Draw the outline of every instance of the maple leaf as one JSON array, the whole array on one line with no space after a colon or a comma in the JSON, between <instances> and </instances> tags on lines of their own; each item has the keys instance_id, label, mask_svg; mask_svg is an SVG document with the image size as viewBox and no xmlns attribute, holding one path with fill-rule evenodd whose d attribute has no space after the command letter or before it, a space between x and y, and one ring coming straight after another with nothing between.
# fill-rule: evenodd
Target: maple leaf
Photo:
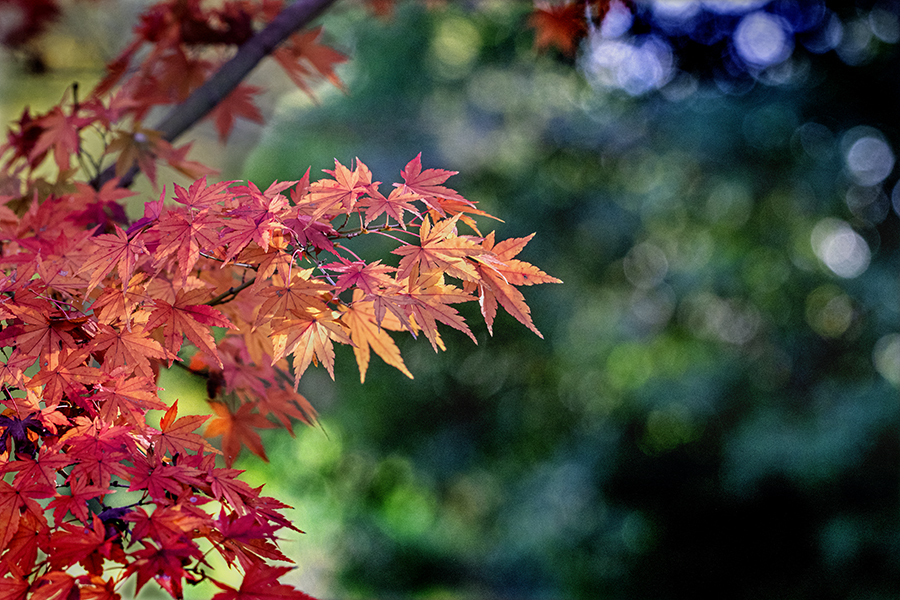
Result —
<instances>
[{"instance_id":1,"label":"maple leaf","mask_svg":"<svg viewBox=\"0 0 900 600\"><path fill-rule=\"evenodd\" d=\"M343 90L343 85L334 70L336 66L347 61L346 56L329 47L318 43L323 27L318 27L306 32L294 34L280 47L270 54L281 66L293 82L302 90L313 98L312 90L308 82L311 75L316 73L325 78L338 88ZM307 68L306 64L310 65L313 69Z\"/></svg>"},{"instance_id":2,"label":"maple leaf","mask_svg":"<svg viewBox=\"0 0 900 600\"><path fill-rule=\"evenodd\" d=\"M254 327L258 327L264 322L272 320L281 321L290 316L291 311L305 312L309 311L316 312L327 310L323 295L333 289L331 285L311 278L312 270L294 271L290 278L284 277L277 277L271 286L264 288L261 292L261 296L265 298L260 305Z\"/></svg>"},{"instance_id":3,"label":"maple leaf","mask_svg":"<svg viewBox=\"0 0 900 600\"><path fill-rule=\"evenodd\" d=\"M143 455L132 456L133 467L124 467L126 471L132 475L128 491L145 490L149 498L159 503L166 501L168 493L176 497L180 495L184 488L184 484L175 477L181 467L168 465L163 462L162 455L155 454L147 456ZM202 480L195 479L195 484L202 485Z\"/></svg>"},{"instance_id":4,"label":"maple leaf","mask_svg":"<svg viewBox=\"0 0 900 600\"><path fill-rule=\"evenodd\" d=\"M315 361L324 365L330 376L334 379L334 358L333 341L353 345L352 341L343 329L341 324L337 319L341 313L329 310L314 312L292 310L290 314L279 327L273 330L274 355L272 364L287 354L294 354L295 390L300 378L311 362Z\"/></svg>"},{"instance_id":5,"label":"maple leaf","mask_svg":"<svg viewBox=\"0 0 900 600\"><path fill-rule=\"evenodd\" d=\"M99 413L101 418L108 422L115 422L117 417L121 416L131 423L139 430L145 428L144 415L147 410L162 410L169 407L158 398L154 377L129 377L119 372L116 376L97 383L92 399L100 403Z\"/></svg>"},{"instance_id":6,"label":"maple leaf","mask_svg":"<svg viewBox=\"0 0 900 600\"><path fill-rule=\"evenodd\" d=\"M278 578L290 571L293 567L274 567L263 564L254 564L247 570L241 585L237 590L212 579L214 584L224 591L215 595L211 600L277 600L281 598L288 600L315 600L315 599L289 585L278 583Z\"/></svg>"},{"instance_id":7,"label":"maple leaf","mask_svg":"<svg viewBox=\"0 0 900 600\"><path fill-rule=\"evenodd\" d=\"M210 539L217 547L230 567L236 557L246 571L257 564L261 564L265 560L291 562L273 543L275 527L268 523L262 523L253 515L249 514L241 516L232 513L228 516L222 515L216 520L216 527Z\"/></svg>"},{"instance_id":8,"label":"maple leaf","mask_svg":"<svg viewBox=\"0 0 900 600\"><path fill-rule=\"evenodd\" d=\"M116 426L99 420L91 420L81 417L75 420L80 424L68 431L64 439L69 446L69 455L78 461L70 473L70 477L88 477L95 485L108 488L113 475L127 480L128 474L121 462L132 454L134 444L130 427Z\"/></svg>"},{"instance_id":9,"label":"maple leaf","mask_svg":"<svg viewBox=\"0 0 900 600\"><path fill-rule=\"evenodd\" d=\"M397 270L396 268L381 264L380 259L370 263L360 260L351 262L339 256L340 262L325 264L320 268L342 273L335 283L336 293L340 293L352 287L360 290L366 294L375 294L386 288L396 287L396 281L388 274Z\"/></svg>"},{"instance_id":10,"label":"maple leaf","mask_svg":"<svg viewBox=\"0 0 900 600\"><path fill-rule=\"evenodd\" d=\"M492 326L496 314L498 302L511 315L543 339L543 337L533 323L530 314L530 309L525 302L524 297L513 285L531 285L537 283L563 283L559 279L552 277L530 264L513 258L522 250L534 234L523 238L513 238L494 245L494 232L483 240L483 248L494 253L497 260L482 260L477 267L481 280L479 284L481 311L489 331L492 335Z\"/></svg>"},{"instance_id":11,"label":"maple leaf","mask_svg":"<svg viewBox=\"0 0 900 600\"><path fill-rule=\"evenodd\" d=\"M456 236L455 229L459 215L439 221L433 227L429 218L425 218L420 228L420 245L408 244L390 251L402 256L398 269L397 278L401 280L407 278L416 279L419 272L441 270L454 277L473 280L477 278L474 266L464 259L478 256L484 253L483 248L468 238Z\"/></svg>"},{"instance_id":12,"label":"maple leaf","mask_svg":"<svg viewBox=\"0 0 900 600\"><path fill-rule=\"evenodd\" d=\"M20 575L10 577L3 577L0 581L0 596L6 600L28 600L30 584Z\"/></svg>"},{"instance_id":13,"label":"maple leaf","mask_svg":"<svg viewBox=\"0 0 900 600\"><path fill-rule=\"evenodd\" d=\"M159 507L150 514L142 507L138 507L123 518L127 521L135 524L132 533L133 539L143 539L148 538L156 541L163 547L174 543L185 537L192 537L194 530L208 529L212 522L212 518L202 511L189 510L179 502L171 506Z\"/></svg>"},{"instance_id":14,"label":"maple leaf","mask_svg":"<svg viewBox=\"0 0 900 600\"><path fill-rule=\"evenodd\" d=\"M438 212L442 216L446 215L442 206L443 202L448 200L457 202L467 207L474 207L473 203L467 200L455 191L442 185L449 177L459 172L439 169L430 169L422 170L421 159L421 152L415 158L406 165L401 174L404 180L404 184L395 184L395 186L402 186L403 192L416 194L428 207Z\"/></svg>"},{"instance_id":15,"label":"maple leaf","mask_svg":"<svg viewBox=\"0 0 900 600\"><path fill-rule=\"evenodd\" d=\"M165 348L173 353L177 353L182 344L182 336L186 337L197 347L215 359L221 369L222 363L215 346L215 341L209 330L210 325L234 330L234 327L221 312L209 306L195 303L209 296L205 289L188 290L179 290L174 304L161 300L155 300L146 328L150 330L165 326ZM170 367L173 362L170 357Z\"/></svg>"},{"instance_id":16,"label":"maple leaf","mask_svg":"<svg viewBox=\"0 0 900 600\"><path fill-rule=\"evenodd\" d=\"M158 200L145 202L144 207L144 213L142 217L134 222L125 233L130 236L135 232L145 228L148 226L157 222L163 211L164 205L165 191L163 189Z\"/></svg>"},{"instance_id":17,"label":"maple leaf","mask_svg":"<svg viewBox=\"0 0 900 600\"><path fill-rule=\"evenodd\" d=\"M196 214L185 214L181 211L169 210L162 215L152 229L160 234L160 243L155 252L154 268L172 261L177 265L181 285L186 282L189 272L193 269L200 257L200 249L210 252L219 245L219 236L213 216L204 211Z\"/></svg>"},{"instance_id":18,"label":"maple leaf","mask_svg":"<svg viewBox=\"0 0 900 600\"><path fill-rule=\"evenodd\" d=\"M159 132L143 129L139 129L133 132L119 131L105 150L107 154L118 153L115 168L115 177L122 178L135 163L141 171L149 178L152 184L156 187L156 160L159 154L165 147L169 147Z\"/></svg>"},{"instance_id":19,"label":"maple leaf","mask_svg":"<svg viewBox=\"0 0 900 600\"><path fill-rule=\"evenodd\" d=\"M71 598L76 581L74 577L62 571L52 571L42 576L33 584L32 589L31 600L61 600ZM75 590L79 593L79 597L85 600L100 600L86 595L84 588Z\"/></svg>"},{"instance_id":20,"label":"maple leaf","mask_svg":"<svg viewBox=\"0 0 900 600\"><path fill-rule=\"evenodd\" d=\"M47 402L54 403L60 401L63 396L76 397L86 389L86 384L93 382L99 374L99 370L84 363L90 354L90 349L82 349L74 351L64 349L41 361L41 369L29 382L29 387L36 388L44 386L42 397Z\"/></svg>"},{"instance_id":21,"label":"maple leaf","mask_svg":"<svg viewBox=\"0 0 900 600\"><path fill-rule=\"evenodd\" d=\"M58 494L50 502L47 507L48 510L53 509L54 513L54 521L57 526L61 523L66 514L70 513L86 525L91 521L88 501L106 494L110 491L106 488L88 483L85 477L69 477L67 481L70 491L69 495Z\"/></svg>"},{"instance_id":22,"label":"maple leaf","mask_svg":"<svg viewBox=\"0 0 900 600\"><path fill-rule=\"evenodd\" d=\"M395 343L384 327L400 328L399 322L393 318L393 323L388 319L379 324L375 316L374 301L362 301L363 291L358 289L354 294L354 301L342 309L343 313L341 319L349 327L354 352L360 372L360 382L364 383L370 357L370 348L388 364L395 367L412 380L413 376L406 367Z\"/></svg>"},{"instance_id":23,"label":"maple leaf","mask_svg":"<svg viewBox=\"0 0 900 600\"><path fill-rule=\"evenodd\" d=\"M174 186L174 200L179 203L184 205L193 212L205 210L224 200L227 196L226 192L228 187L232 182L228 181L209 184L205 175L190 185L188 189L176 184Z\"/></svg>"},{"instance_id":24,"label":"maple leaf","mask_svg":"<svg viewBox=\"0 0 900 600\"><path fill-rule=\"evenodd\" d=\"M17 471L12 484L21 490L26 487L25 481L30 481L38 487L48 498L56 494L57 472L73 462L71 458L65 454L59 453L45 445L40 450L35 459L19 457L17 461L6 463L0 471L5 472Z\"/></svg>"},{"instance_id":25,"label":"maple leaf","mask_svg":"<svg viewBox=\"0 0 900 600\"><path fill-rule=\"evenodd\" d=\"M587 34L588 26L583 2L568 2L557 5L540 4L534 10L528 22L536 31L535 46L537 50L542 50L552 46L556 47L565 54L570 56L574 55L578 42Z\"/></svg>"},{"instance_id":26,"label":"maple leaf","mask_svg":"<svg viewBox=\"0 0 900 600\"><path fill-rule=\"evenodd\" d=\"M95 553L105 554L109 553L106 529L98 515L93 514L90 524L72 524L64 523L51 535L51 544L50 563L53 568L60 569L70 567L83 561Z\"/></svg>"},{"instance_id":27,"label":"maple leaf","mask_svg":"<svg viewBox=\"0 0 900 600\"><path fill-rule=\"evenodd\" d=\"M249 509L246 503L252 498L257 497L258 493L253 490L243 481L235 478L244 471L227 468L211 468L206 476L209 482L212 497L220 502L227 502L233 510L241 514L247 514Z\"/></svg>"},{"instance_id":28,"label":"maple leaf","mask_svg":"<svg viewBox=\"0 0 900 600\"><path fill-rule=\"evenodd\" d=\"M83 210L72 214L70 218L75 223L82 226L86 226L91 224L100 225L102 231L106 231L113 222L124 223L128 220L121 200L138 194L121 186L119 178L113 178L108 181L98 190L88 184L77 181L73 182L77 190L71 197L71 203L76 206L84 206Z\"/></svg>"},{"instance_id":29,"label":"maple leaf","mask_svg":"<svg viewBox=\"0 0 900 600\"><path fill-rule=\"evenodd\" d=\"M360 200L360 205L366 207L366 217L364 223L366 227L375 219L382 214L392 217L406 231L407 225L404 219L404 213L409 212L416 216L421 216L411 202L420 199L419 194L409 192L397 187L386 197L379 192L370 191L369 195Z\"/></svg>"},{"instance_id":30,"label":"maple leaf","mask_svg":"<svg viewBox=\"0 0 900 600\"><path fill-rule=\"evenodd\" d=\"M234 189L235 199L241 203L227 212L231 220L222 232L220 243L229 247L223 261L228 262L253 241L261 248L268 249L273 240L273 235L281 234L282 226L279 220L288 207L287 198L278 193L297 182L274 182L263 194L252 183Z\"/></svg>"},{"instance_id":31,"label":"maple leaf","mask_svg":"<svg viewBox=\"0 0 900 600\"><path fill-rule=\"evenodd\" d=\"M5 309L15 315L21 322L4 328L0 334L0 341L7 345L15 345L17 351L25 355L46 360L64 348L76 351L77 345L72 333L86 321L86 317L79 315L72 316L54 311L50 303L41 301L29 307L26 299L20 299L17 292L16 303L6 303Z\"/></svg>"},{"instance_id":32,"label":"maple leaf","mask_svg":"<svg viewBox=\"0 0 900 600\"><path fill-rule=\"evenodd\" d=\"M244 84L240 84L230 94L220 101L207 117L213 120L221 143L226 143L238 116L258 123L264 123L263 116L253 101L253 96L260 92L262 88Z\"/></svg>"},{"instance_id":33,"label":"maple leaf","mask_svg":"<svg viewBox=\"0 0 900 600\"><path fill-rule=\"evenodd\" d=\"M100 576L87 574L78 578L80 595L82 600L121 600L121 596L116 590L119 583L118 577L112 577L105 579Z\"/></svg>"},{"instance_id":34,"label":"maple leaf","mask_svg":"<svg viewBox=\"0 0 900 600\"><path fill-rule=\"evenodd\" d=\"M5 385L15 387L25 387L25 369L36 363L35 358L27 355L16 350L12 354L5 362L0 362L0 385Z\"/></svg>"},{"instance_id":35,"label":"maple leaf","mask_svg":"<svg viewBox=\"0 0 900 600\"><path fill-rule=\"evenodd\" d=\"M179 599L183 597L183 582L186 578L190 582L195 582L197 577L185 570L185 565L190 564L191 558L204 562L203 555L198 546L186 537L182 538L163 547L158 547L150 541L142 540L143 548L134 552L130 557L133 561L126 566L126 574L137 573L135 596L150 579L154 580L174 598Z\"/></svg>"},{"instance_id":36,"label":"maple leaf","mask_svg":"<svg viewBox=\"0 0 900 600\"><path fill-rule=\"evenodd\" d=\"M52 148L57 167L62 171L70 170L70 157L78 152L80 143L79 129L91 121L87 118L70 115L65 115L61 107L56 105L49 113L37 120L37 124L43 129L29 155L32 164L36 164L34 159L42 155L48 150Z\"/></svg>"},{"instance_id":37,"label":"maple leaf","mask_svg":"<svg viewBox=\"0 0 900 600\"><path fill-rule=\"evenodd\" d=\"M19 494L18 490L4 480L0 479L0 548L6 548L9 542L15 534L18 528L20 517L20 508L23 502Z\"/></svg>"},{"instance_id":38,"label":"maple leaf","mask_svg":"<svg viewBox=\"0 0 900 600\"><path fill-rule=\"evenodd\" d=\"M261 415L251 412L254 407L250 404L242 404L235 413L226 404L219 402L210 402L210 406L218 416L213 418L209 423L204 433L205 438L212 438L223 435L222 450L226 464L229 468L239 454L242 446L246 447L252 452L268 463L268 460L260 438L254 429L266 429L276 427L273 423Z\"/></svg>"},{"instance_id":39,"label":"maple leaf","mask_svg":"<svg viewBox=\"0 0 900 600\"><path fill-rule=\"evenodd\" d=\"M297 208L311 211L310 216L313 221L319 220L322 216L352 212L359 197L367 191L367 182L360 179L360 170L366 167L357 160L357 169L351 170L336 160L334 171L326 170L325 172L332 175L335 179L325 179L310 184L308 193L297 202Z\"/></svg>"},{"instance_id":40,"label":"maple leaf","mask_svg":"<svg viewBox=\"0 0 900 600\"><path fill-rule=\"evenodd\" d=\"M294 435L291 419L296 419L308 424L314 423L316 419L316 411L305 397L293 390L280 387L268 390L257 398L255 403L262 416L272 415L285 427L292 436Z\"/></svg>"},{"instance_id":41,"label":"maple leaf","mask_svg":"<svg viewBox=\"0 0 900 600\"><path fill-rule=\"evenodd\" d=\"M153 377L154 373L150 360L165 360L171 358L160 344L149 335L145 326L140 324L133 324L130 330L123 328L115 328L103 323L99 323L97 333L88 345L91 352L96 355L100 355L100 359L106 372L112 372L117 368L126 366L136 374L145 377Z\"/></svg>"},{"instance_id":42,"label":"maple leaf","mask_svg":"<svg viewBox=\"0 0 900 600\"><path fill-rule=\"evenodd\" d=\"M141 257L147 256L147 248L137 236L130 240L126 234L118 225L114 225L114 234L102 234L92 239L94 250L89 254L90 258L79 268L79 273L92 273L84 294L86 296L116 267L124 290L129 282Z\"/></svg>"},{"instance_id":43,"label":"maple leaf","mask_svg":"<svg viewBox=\"0 0 900 600\"><path fill-rule=\"evenodd\" d=\"M454 328L464 333L477 344L477 341L462 316L454 309L447 305L474 300L471 296L452 286L443 284L442 275L438 272L419 277L414 283L411 279L408 292L397 295L402 299L404 311L414 319L416 325L422 329L435 351L442 346L437 329L437 322L441 322Z\"/></svg>"},{"instance_id":44,"label":"maple leaf","mask_svg":"<svg viewBox=\"0 0 900 600\"><path fill-rule=\"evenodd\" d=\"M46 520L30 512L26 512L21 515L18 529L8 545L3 550L3 556L0 562L0 569L28 573L34 568L39 552L46 552L49 548L50 535ZM47 590L41 590L41 593L34 593L31 598L49 597L42 594ZM38 581L33 587L36 589L43 584Z\"/></svg>"},{"instance_id":45,"label":"maple leaf","mask_svg":"<svg viewBox=\"0 0 900 600\"><path fill-rule=\"evenodd\" d=\"M172 457L187 452L188 450L199 453L212 450L210 444L200 435L193 432L209 419L209 415L187 415L176 419L178 407L177 399L166 412L160 422L160 431L156 433L151 433L150 438L156 453L161 456L167 453Z\"/></svg>"}]
</instances>

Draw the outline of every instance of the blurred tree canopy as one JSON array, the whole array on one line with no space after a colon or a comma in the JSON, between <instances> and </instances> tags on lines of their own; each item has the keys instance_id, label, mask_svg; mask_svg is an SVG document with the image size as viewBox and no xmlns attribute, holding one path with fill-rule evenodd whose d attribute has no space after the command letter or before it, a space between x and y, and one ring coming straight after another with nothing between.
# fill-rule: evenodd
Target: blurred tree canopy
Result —
<instances>
[{"instance_id":1,"label":"blurred tree canopy","mask_svg":"<svg viewBox=\"0 0 900 600\"><path fill-rule=\"evenodd\" d=\"M900 586L900 198L895 158L900 143L899 4L893 1L614 2L573 58L553 50L536 54L533 32L524 27L532 4L484 0L431 7L403 4L384 22L341 4L326 18L326 32L353 57L343 74L348 93L323 92L317 105L294 93L280 96L272 120L236 176L260 182L288 179L363 155L378 180L391 177L420 150L425 162L461 171L451 182L467 197L509 222L497 227L508 238L538 232L525 257L566 282L528 295L542 341L508 318L497 324L493 337L478 331L479 345L448 332L448 352L437 356L421 343L402 348L415 381L382 364L373 364L365 386L359 385L350 352L338 357L337 385L311 370L300 386L321 413L324 430L303 430L296 441L267 437L271 465L248 456L238 465L295 499L306 536L296 550L307 557L308 590L326 596L456 598L683 598L706 591L733 598L892 598Z\"/></svg>"}]
</instances>

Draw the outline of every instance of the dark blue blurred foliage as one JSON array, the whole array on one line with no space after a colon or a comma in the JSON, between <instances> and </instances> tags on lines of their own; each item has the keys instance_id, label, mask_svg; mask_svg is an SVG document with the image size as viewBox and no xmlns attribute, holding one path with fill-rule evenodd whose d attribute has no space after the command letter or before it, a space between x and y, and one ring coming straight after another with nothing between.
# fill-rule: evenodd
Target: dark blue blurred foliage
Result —
<instances>
[{"instance_id":1,"label":"dark blue blurred foliage","mask_svg":"<svg viewBox=\"0 0 900 600\"><path fill-rule=\"evenodd\" d=\"M301 382L340 451L297 468L296 493L315 503L332 496L340 507L333 535L340 596L445 598L682 598L707 593L726 598L889 598L900 592L900 198L894 159L900 144L900 22L897 2L638 2L619 8L585 41L577 61L532 52L532 34L522 27L531 3L471 2L428 11L406 6L382 24L352 12L333 15L336 39L354 39L347 96L327 96L315 107L288 97L244 170L246 179L295 179L311 164L316 170L361 157L381 181L393 181L404 164L421 150L425 166L459 170L449 184L505 222L480 224L506 237L538 233L523 256L566 283L525 290L543 341L509 318L499 318L492 337L476 326L479 345L447 330L448 352L435 356L428 345L404 339L401 346L415 380L377 363L361 386L348 350L333 393L313 374ZM467 306L465 316L477 322L477 307Z\"/></svg>"}]
</instances>

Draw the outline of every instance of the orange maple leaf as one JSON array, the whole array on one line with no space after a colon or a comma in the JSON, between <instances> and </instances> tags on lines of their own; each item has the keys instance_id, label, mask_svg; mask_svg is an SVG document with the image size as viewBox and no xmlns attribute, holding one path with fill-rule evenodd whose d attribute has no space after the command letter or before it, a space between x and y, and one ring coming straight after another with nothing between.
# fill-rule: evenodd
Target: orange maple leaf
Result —
<instances>
[{"instance_id":1,"label":"orange maple leaf","mask_svg":"<svg viewBox=\"0 0 900 600\"><path fill-rule=\"evenodd\" d=\"M535 46L538 51L554 46L565 54L570 56L574 55L579 41L587 34L588 29L584 3L580 2L568 3L553 5L542 3L536 7L529 19L529 23L536 31Z\"/></svg>"},{"instance_id":2,"label":"orange maple leaf","mask_svg":"<svg viewBox=\"0 0 900 600\"><path fill-rule=\"evenodd\" d=\"M211 438L223 435L222 450L226 465L230 467L240 452L242 446L246 447L252 452L268 463L268 460L260 437L254 429L262 429L275 428L274 424L260 414L251 412L255 407L251 404L242 404L235 413L226 404L219 402L209 402L217 416L210 421L204 432L204 437Z\"/></svg>"},{"instance_id":3,"label":"orange maple leaf","mask_svg":"<svg viewBox=\"0 0 900 600\"><path fill-rule=\"evenodd\" d=\"M291 310L289 315L278 328L274 329L272 335L274 350L273 364L287 354L294 354L295 390L301 376L312 362L323 364L331 377L334 379L334 356L333 341L353 345L352 341L343 328L343 324L337 320L341 313L328 310L313 312Z\"/></svg>"},{"instance_id":4,"label":"orange maple leaf","mask_svg":"<svg viewBox=\"0 0 900 600\"><path fill-rule=\"evenodd\" d=\"M197 453L212 450L210 444L200 435L193 432L211 417L207 415L187 415L176 419L178 408L177 399L166 412L160 422L160 432L149 435L156 453L161 456L167 453L173 457L177 454L184 454L189 450Z\"/></svg>"},{"instance_id":5,"label":"orange maple leaf","mask_svg":"<svg viewBox=\"0 0 900 600\"><path fill-rule=\"evenodd\" d=\"M523 238L511 238L494 245L494 235L492 231L484 240L482 245L485 250L492 251L495 255L481 258L477 267L481 280L479 287L479 298L482 314L491 335L498 302L511 315L543 339L543 337L532 321L529 308L525 302L524 296L513 286L518 285L530 285L540 283L563 283L558 279L548 275L533 265L513 258L522 250L534 234Z\"/></svg>"},{"instance_id":6,"label":"orange maple leaf","mask_svg":"<svg viewBox=\"0 0 900 600\"><path fill-rule=\"evenodd\" d=\"M390 252L403 256L399 264L397 276L399 281L408 278L416 280L419 272L441 270L454 277L470 280L475 280L477 276L473 265L465 260L466 257L474 257L483 253L482 248L470 239L456 235L455 226L461 215L436 222L433 227L427 215L420 228L420 245L409 244L395 249Z\"/></svg>"},{"instance_id":7,"label":"orange maple leaf","mask_svg":"<svg viewBox=\"0 0 900 600\"><path fill-rule=\"evenodd\" d=\"M370 348L388 364L395 367L412 380L413 375L407 368L394 341L387 332L387 328L396 330L403 329L398 319L392 315L388 315L379 325L377 321L373 301L363 301L363 291L356 289L354 293L354 301L343 308L342 321L349 327L354 352L360 372L360 380L363 384L370 359Z\"/></svg>"},{"instance_id":8,"label":"orange maple leaf","mask_svg":"<svg viewBox=\"0 0 900 600\"><path fill-rule=\"evenodd\" d=\"M473 208L474 204L453 190L442 185L449 177L459 172L440 169L430 169L422 170L421 159L421 152L413 160L408 163L401 173L405 184L394 184L406 192L416 194L430 208L438 212L443 217L445 213L444 203L450 201L467 208Z\"/></svg>"}]
</instances>

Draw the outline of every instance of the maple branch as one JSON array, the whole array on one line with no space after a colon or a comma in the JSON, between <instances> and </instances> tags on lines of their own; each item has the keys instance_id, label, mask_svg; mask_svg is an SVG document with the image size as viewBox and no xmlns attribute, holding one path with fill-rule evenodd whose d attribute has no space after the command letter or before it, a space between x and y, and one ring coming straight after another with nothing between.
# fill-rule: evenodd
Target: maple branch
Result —
<instances>
[{"instance_id":1,"label":"maple branch","mask_svg":"<svg viewBox=\"0 0 900 600\"><path fill-rule=\"evenodd\" d=\"M250 286L255 282L256 278L254 277L236 287L232 287L214 298L205 303L207 306L214 306L226 302L235 297L243 290Z\"/></svg>"},{"instance_id":2,"label":"maple branch","mask_svg":"<svg viewBox=\"0 0 900 600\"><path fill-rule=\"evenodd\" d=\"M337 0L298 0L282 10L269 24L241 46L233 57L219 68L217 72L192 93L184 102L172 108L167 116L152 129L161 133L166 141L171 142L210 112L242 82L257 64L293 33L307 25ZM98 189L115 175L115 166L110 166L92 182L94 188ZM128 187L139 169L135 165L120 180L119 187Z\"/></svg>"}]
</instances>

